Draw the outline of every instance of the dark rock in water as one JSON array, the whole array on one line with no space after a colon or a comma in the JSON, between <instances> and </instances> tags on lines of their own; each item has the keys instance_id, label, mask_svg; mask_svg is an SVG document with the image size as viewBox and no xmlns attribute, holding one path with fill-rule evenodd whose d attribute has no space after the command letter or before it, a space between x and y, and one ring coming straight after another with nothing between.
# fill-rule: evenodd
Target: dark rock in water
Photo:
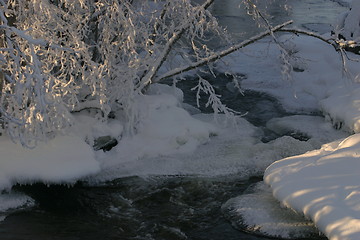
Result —
<instances>
[{"instance_id":1,"label":"dark rock in water","mask_svg":"<svg viewBox=\"0 0 360 240\"><path fill-rule=\"evenodd\" d=\"M298 67L293 67L293 71L296 72L303 72L306 70Z\"/></svg>"},{"instance_id":2,"label":"dark rock in water","mask_svg":"<svg viewBox=\"0 0 360 240\"><path fill-rule=\"evenodd\" d=\"M108 118L111 119L115 119L116 117L116 116L114 111L110 111L109 115L108 113Z\"/></svg>"},{"instance_id":3,"label":"dark rock in water","mask_svg":"<svg viewBox=\"0 0 360 240\"><path fill-rule=\"evenodd\" d=\"M110 136L103 136L94 140L94 144L93 147L95 151L102 150L105 152L105 151L109 151L118 144L118 141L114 138Z\"/></svg>"}]
</instances>

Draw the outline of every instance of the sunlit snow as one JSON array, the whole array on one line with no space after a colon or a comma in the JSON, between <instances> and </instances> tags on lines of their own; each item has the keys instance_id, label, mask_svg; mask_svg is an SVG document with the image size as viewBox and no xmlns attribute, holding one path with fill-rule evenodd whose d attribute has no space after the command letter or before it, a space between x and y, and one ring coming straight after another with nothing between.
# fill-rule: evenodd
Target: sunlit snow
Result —
<instances>
[{"instance_id":1,"label":"sunlit snow","mask_svg":"<svg viewBox=\"0 0 360 240\"><path fill-rule=\"evenodd\" d=\"M247 78L241 82L243 88L266 92L279 99L287 110L308 113L324 114L325 117L303 115L274 119L268 122L268 128L280 134L297 132L309 137L310 141L300 141L287 135L267 143L262 143L263 129L254 126L244 119L237 117L235 126L230 121L225 125L222 115L215 121L214 116L202 114L192 115L183 108L181 90L161 85L154 85L147 95L140 96L137 100L142 115L140 123L134 136L123 135L123 125L117 120L101 123L92 120L92 116L81 114L74 116L77 123L71 130L79 136L59 136L47 143L39 143L37 150L25 149L15 144L5 135L0 137L1 166L0 171L0 189L6 189L17 183L31 183L37 181L48 183L73 183L77 180L82 179L94 183L127 176L171 175L180 174L210 176L237 174L247 177L265 173L264 181L271 186L274 196L286 206L304 214L315 222L316 226L332 240L353 240L360 239L360 160L360 135L356 134L346 138L346 133L335 130L332 126L341 126L350 132L360 133L360 104L359 63L348 61L348 72L356 81L352 82L343 74L341 60L337 52L330 46L319 40L285 34L281 39L296 57L292 63L294 70L292 78L286 81L282 79L279 67L281 60L277 57L279 52L277 47L264 40L226 58L224 63L217 64L217 68L224 71L231 70L246 74ZM91 148L95 138L104 135L109 135L120 140L119 144L110 152L94 152ZM16 196L3 211L23 204L22 196ZM0 195L0 202L4 207L7 200L6 195ZM360 5L357 1L353 6L357 10ZM320 150L310 151L323 145ZM263 219L253 219L255 223Z\"/></svg>"},{"instance_id":2,"label":"sunlit snow","mask_svg":"<svg viewBox=\"0 0 360 240\"><path fill-rule=\"evenodd\" d=\"M7 136L0 136L1 165L0 172L0 189L8 188L17 183L31 183L35 181L42 181L46 183L73 183L81 177L96 172L100 171L99 163L96 159L92 150L81 138L73 136L59 136L45 143L39 143L36 149L23 148L21 145L13 143Z\"/></svg>"},{"instance_id":3,"label":"sunlit snow","mask_svg":"<svg viewBox=\"0 0 360 240\"><path fill-rule=\"evenodd\" d=\"M359 153L360 155L360 135L356 134L341 141L336 141L325 145L319 150L314 151L298 156L291 157L277 162L270 166L266 171L264 178L267 183L271 185L275 197L281 200L283 204L298 211L303 213L314 221L321 231L322 231L331 239L336 239L343 240L360 238L360 188L359 184L360 180L359 170L360 166Z\"/></svg>"},{"instance_id":4,"label":"sunlit snow","mask_svg":"<svg viewBox=\"0 0 360 240\"><path fill-rule=\"evenodd\" d=\"M221 207L224 214L234 227L261 235L275 237L279 237L283 239L313 239L317 239L319 237L319 233L314 224L309 220L289 209L283 208L273 196L270 188L262 182L259 182L246 191L240 196L230 199Z\"/></svg>"},{"instance_id":5,"label":"sunlit snow","mask_svg":"<svg viewBox=\"0 0 360 240\"><path fill-rule=\"evenodd\" d=\"M359 154L360 150L360 135L356 134L347 138L323 145L320 150L312 151L301 155L283 159L273 164L266 170L264 178L273 190L274 196L288 207L303 213L314 221L319 229L331 240L354 240L360 238L360 177L358 169L360 168ZM296 73L294 79L300 83L293 84L300 87L300 94L306 93L317 100L328 119L335 125L356 133L360 132L360 108L358 103L360 98L359 71L359 62L347 61L347 73L343 75L335 61L340 62L338 56L327 55L332 51L323 51L321 46L313 40L304 39L294 41L302 56L307 58L309 63L303 72ZM352 23L347 25L343 32L353 32L354 39L358 36L359 26L358 9L360 5L360 1L352 1L353 11L348 14L348 20L353 19ZM314 87L303 85L310 79L315 83ZM352 83L346 76L356 80ZM350 58L359 58L349 53ZM308 46L317 46L316 49ZM300 78L301 74L305 78ZM316 88L316 83L320 83Z\"/></svg>"}]
</instances>

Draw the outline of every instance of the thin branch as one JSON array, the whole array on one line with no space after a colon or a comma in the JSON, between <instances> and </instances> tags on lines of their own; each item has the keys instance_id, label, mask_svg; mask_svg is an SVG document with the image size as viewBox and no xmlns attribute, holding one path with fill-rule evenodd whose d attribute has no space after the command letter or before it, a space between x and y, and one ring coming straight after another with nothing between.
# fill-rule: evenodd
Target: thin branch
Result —
<instances>
[{"instance_id":1,"label":"thin branch","mask_svg":"<svg viewBox=\"0 0 360 240\"><path fill-rule=\"evenodd\" d=\"M187 22L189 23L184 24L180 31L174 33L167 43L162 53L159 58L156 62L151 68L141 79L139 84L138 91L140 91L146 86L152 82L156 74L168 56L173 46L181 37L185 31L187 29L191 26L191 22ZM213 0L207 0L204 4L199 7L201 8L206 9L215 1Z\"/></svg>"},{"instance_id":2,"label":"thin branch","mask_svg":"<svg viewBox=\"0 0 360 240\"><path fill-rule=\"evenodd\" d=\"M313 37L323 41L324 42L328 44L333 46L334 47L336 51L338 51L340 47L339 46L333 39L327 39L320 35L313 32L311 32L299 29L293 28L284 28L277 30L280 32L285 32L297 34L301 34Z\"/></svg>"},{"instance_id":3,"label":"thin branch","mask_svg":"<svg viewBox=\"0 0 360 240\"><path fill-rule=\"evenodd\" d=\"M278 31L280 32L285 32L297 34L301 34L316 38L334 47L334 49L338 52L339 52L341 59L343 72L345 76L347 76L349 79L350 74L347 68L346 63L346 57L348 60L352 60L353 59L349 59L344 47L339 44L336 40L332 39L327 39L320 35L313 32L311 32L299 29L287 28L283 28Z\"/></svg>"},{"instance_id":4,"label":"thin branch","mask_svg":"<svg viewBox=\"0 0 360 240\"><path fill-rule=\"evenodd\" d=\"M277 32L278 31L282 28L294 22L292 20L276 26L251 38L240 43L232 46L229 48L220 52L216 53L209 57L199 61L191 64L187 66L176 68L160 76L153 80L153 82L158 82L166 78L168 78L179 74L196 68L207 64L208 63L213 62L219 59L251 44L269 35L273 32Z\"/></svg>"}]
</instances>

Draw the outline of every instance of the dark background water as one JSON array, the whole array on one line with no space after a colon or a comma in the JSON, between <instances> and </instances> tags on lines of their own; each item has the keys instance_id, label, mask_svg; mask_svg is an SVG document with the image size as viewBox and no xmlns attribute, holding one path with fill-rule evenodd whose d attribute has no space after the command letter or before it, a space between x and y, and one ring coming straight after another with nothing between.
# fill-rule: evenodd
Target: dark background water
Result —
<instances>
[{"instance_id":1,"label":"dark background water","mask_svg":"<svg viewBox=\"0 0 360 240\"><path fill-rule=\"evenodd\" d=\"M95 186L90 186L85 183L80 183L70 187L57 185L47 186L41 183L28 186L15 186L13 190L23 192L35 199L36 203L34 207L8 214L5 220L0 223L0 240L65 240L148 239L164 240L191 239L235 240L236 239L257 240L278 239L259 236L234 229L221 213L221 206L229 199L240 195L252 184L261 180L261 176L255 176L249 179L240 179L235 176L229 176L209 178L190 176L158 176L144 179L139 177L122 178ZM335 2L328 0L292 0L286 1L266 1L269 13L275 17L271 21L276 24L292 18L296 21L298 26L316 28L320 31L326 31L339 13L345 10ZM245 97L238 93L226 94L224 101L231 107L241 112L248 112L247 119L255 125L262 125L271 118L288 115L271 96L261 93L247 91ZM244 17L244 11L233 7L239 1L233 0L215 1L212 11L218 17L221 24L225 25L235 38L242 39L254 34L254 25L249 17ZM224 76L224 81L220 81L219 88L226 89ZM185 101L192 102L191 95L187 94ZM289 8L289 12L284 12L283 8ZM190 86L183 85L184 90ZM202 108L205 112L209 110Z\"/></svg>"},{"instance_id":2,"label":"dark background water","mask_svg":"<svg viewBox=\"0 0 360 240\"><path fill-rule=\"evenodd\" d=\"M239 179L235 177L213 178L204 178L184 176L175 176L173 177L157 177L146 179L135 177L118 179L101 186L87 186L80 184L70 188L65 186L48 186L41 184L36 184L32 186L16 186L15 189L26 193L36 200L38 205L31 209L15 213L7 217L5 221L0 225L0 239L4 240L23 239L35 239L39 240L56 239L70 240L77 239L162 239L170 240L183 239L251 239L255 240L268 238L260 237L234 230L222 215L220 209L222 204L230 198L240 195L249 185L262 179L261 178Z\"/></svg>"}]
</instances>

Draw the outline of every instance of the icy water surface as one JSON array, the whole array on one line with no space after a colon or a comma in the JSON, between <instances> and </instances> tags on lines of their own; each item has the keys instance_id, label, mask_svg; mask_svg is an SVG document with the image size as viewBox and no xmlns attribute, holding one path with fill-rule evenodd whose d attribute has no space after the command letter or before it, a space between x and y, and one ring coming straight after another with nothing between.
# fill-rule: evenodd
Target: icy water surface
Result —
<instances>
[{"instance_id":1,"label":"icy water surface","mask_svg":"<svg viewBox=\"0 0 360 240\"><path fill-rule=\"evenodd\" d=\"M284 110L279 102L273 97L265 93L248 90L240 91L233 85L233 76L224 73L213 71L214 75L209 74L200 76L205 79L210 83L215 86L216 92L221 94L221 98L227 107L237 111L241 114L251 123L256 126L264 126L266 122L273 118L286 116L291 114ZM197 106L195 92L190 90L198 84L198 77L194 76L195 77L188 77L183 81L177 82L176 86L184 91L184 102L194 106ZM200 94L201 98L199 100L199 109L204 113L213 113L211 106L206 106L209 97L205 94ZM246 78L246 75L239 75L235 77L240 81Z\"/></svg>"},{"instance_id":2,"label":"icy water surface","mask_svg":"<svg viewBox=\"0 0 360 240\"><path fill-rule=\"evenodd\" d=\"M232 197L239 195L249 184L261 180L257 177L249 180L240 180L235 178L209 179L178 176L180 177L163 177L143 179L137 177L120 179L107 183L103 186L87 187L79 184L73 187L35 185L23 187L17 185L16 189L25 192L37 201L38 205L32 209L10 215L0 226L0 239L4 240L17 239L35 239L39 240L52 239L62 239L66 240L79 239L170 239L264 239L234 230L221 214L220 209L223 202Z\"/></svg>"},{"instance_id":3,"label":"icy water surface","mask_svg":"<svg viewBox=\"0 0 360 240\"><path fill-rule=\"evenodd\" d=\"M187 176L175 176L171 177L156 177L145 179L135 177L118 179L100 186L93 187L80 184L70 188L65 186L53 186L49 187L41 184L30 186L15 186L16 190L24 192L36 200L37 205L30 209L12 214L3 221L0 226L0 240L7 240L21 239L26 240L45 240L52 239L57 240L94 239L142 239L171 240L196 239L233 240L237 239L258 240L277 239L262 237L241 231L235 230L221 212L221 206L229 199L240 195L252 184L262 179L257 176L246 180L234 177L210 178L202 178Z\"/></svg>"},{"instance_id":4,"label":"icy water surface","mask_svg":"<svg viewBox=\"0 0 360 240\"><path fill-rule=\"evenodd\" d=\"M13 190L25 194L31 198L23 198L24 208L2 212L0 206L0 240L74 240L140 239L149 240L208 239L219 240L260 240L281 239L276 237L270 238L259 235L259 231L244 224L234 209L247 201L262 202L258 199L268 199L270 195L261 195L261 192L250 192L249 188L262 180L260 175L245 179L234 176L211 177L181 176L157 176L144 179L139 177L120 178L100 185L90 186L80 182L74 186L47 186L40 184L29 186L15 186ZM298 26L321 32L328 31L337 14L345 9L331 0L282 0L280 1L266 1L271 3L268 7L269 13L275 15L272 23L280 23L292 18L297 21ZM291 114L284 111L275 99L268 95L262 93L247 91L244 96L231 90L225 81L219 81L218 88L226 92L224 100L228 106L243 113L248 112L246 117L249 122L260 127L272 118L287 116ZM250 19L243 17L243 12L233 7L236 0L216 1L212 11L234 36L241 39L254 34L254 25L250 23ZM250 214L267 212L253 204ZM263 142L267 142L280 136L272 133L264 137ZM318 236L315 229L310 238L305 237L301 239L324 239L322 236ZM194 103L191 95L185 94L185 102ZM272 205L265 205L274 210L278 205L275 200ZM179 84L186 91L193 86ZM291 10L286 14L282 11L285 7ZM226 80L226 76L220 72L219 77ZM282 210L275 210L282 216ZM203 113L210 109L202 108Z\"/></svg>"},{"instance_id":5,"label":"icy water surface","mask_svg":"<svg viewBox=\"0 0 360 240\"><path fill-rule=\"evenodd\" d=\"M294 26L321 33L330 32L333 24L337 21L339 14L343 13L346 9L345 5L341 0L337 1L333 0L269 0L265 1L257 1L259 8L267 12L268 18L273 25L280 24L289 20L294 20ZM221 1L215 1L212 10L214 15L218 18L220 23L225 26L232 35L239 39L244 39L254 35L259 32L257 25L252 19L246 16L246 10L243 5L240 5L240 10L233 6L239 6L239 0L223 0Z\"/></svg>"}]
</instances>

